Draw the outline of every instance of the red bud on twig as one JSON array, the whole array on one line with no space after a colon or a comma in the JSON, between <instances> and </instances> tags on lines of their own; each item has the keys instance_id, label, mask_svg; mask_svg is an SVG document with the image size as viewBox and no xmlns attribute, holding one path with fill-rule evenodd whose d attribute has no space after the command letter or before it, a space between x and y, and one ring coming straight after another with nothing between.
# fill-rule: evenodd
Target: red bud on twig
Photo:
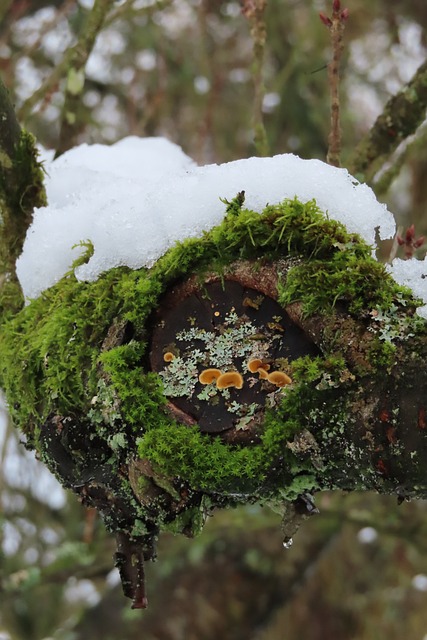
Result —
<instances>
[{"instance_id":1,"label":"red bud on twig","mask_svg":"<svg viewBox=\"0 0 427 640\"><path fill-rule=\"evenodd\" d=\"M413 223L411 226L407 228L406 235L406 241L408 242L412 241L415 237L415 227Z\"/></svg>"},{"instance_id":2,"label":"red bud on twig","mask_svg":"<svg viewBox=\"0 0 427 640\"><path fill-rule=\"evenodd\" d=\"M333 0L333 10L334 12L338 12L340 10L341 6L341 1L339 0Z\"/></svg>"},{"instance_id":3,"label":"red bud on twig","mask_svg":"<svg viewBox=\"0 0 427 640\"><path fill-rule=\"evenodd\" d=\"M420 248L424 243L426 237L422 236L416 237L414 224L413 224L407 228L405 233L403 237L399 234L397 234L396 239L398 246L404 247L405 257L407 260L413 257L415 250Z\"/></svg>"},{"instance_id":4,"label":"red bud on twig","mask_svg":"<svg viewBox=\"0 0 427 640\"><path fill-rule=\"evenodd\" d=\"M350 9L346 8L341 12L340 17L342 21L346 21L348 19L349 15L349 10Z\"/></svg>"},{"instance_id":5,"label":"red bud on twig","mask_svg":"<svg viewBox=\"0 0 427 640\"><path fill-rule=\"evenodd\" d=\"M330 27L332 26L332 21L329 17L322 13L319 13L319 17L322 22L325 26Z\"/></svg>"}]
</instances>

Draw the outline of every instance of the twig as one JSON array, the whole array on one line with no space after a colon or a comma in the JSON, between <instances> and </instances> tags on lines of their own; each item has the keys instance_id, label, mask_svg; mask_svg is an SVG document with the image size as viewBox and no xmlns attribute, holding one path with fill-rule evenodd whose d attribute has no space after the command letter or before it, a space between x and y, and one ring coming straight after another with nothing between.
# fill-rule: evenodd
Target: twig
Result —
<instances>
[{"instance_id":1,"label":"twig","mask_svg":"<svg viewBox=\"0 0 427 640\"><path fill-rule=\"evenodd\" d=\"M42 25L42 26L34 42L29 46L24 47L19 53L19 58L22 58L23 56L32 57L33 53L41 46L43 39L48 32L53 30L58 24L61 19L67 16L72 7L76 5L74 0L65 0L63 4L57 9L53 18ZM18 61L18 57L16 55L16 62Z\"/></svg>"},{"instance_id":2,"label":"twig","mask_svg":"<svg viewBox=\"0 0 427 640\"><path fill-rule=\"evenodd\" d=\"M340 100L339 96L340 76L340 63L344 47L343 42L343 35L346 21L349 15L348 9L341 10L341 4L340 0L333 0L333 9L331 18L322 13L319 14L320 20L329 28L333 54L332 60L328 65L328 80L330 89L331 103L331 125L328 143L327 162L334 166L340 167L341 141L340 114Z\"/></svg>"},{"instance_id":3,"label":"twig","mask_svg":"<svg viewBox=\"0 0 427 640\"><path fill-rule=\"evenodd\" d=\"M119 571L121 579L124 595L132 599L132 609L139 609L147 607L147 600L145 588L144 559L142 548L140 544L129 536L126 532L121 531L116 533L117 549L115 556L115 564Z\"/></svg>"},{"instance_id":4,"label":"twig","mask_svg":"<svg viewBox=\"0 0 427 640\"><path fill-rule=\"evenodd\" d=\"M111 11L105 21L105 26L109 26L115 21L123 17L130 19L144 15L150 14L165 9L173 4L173 0L158 0L152 4L137 8L134 7L134 0L126 0L128 1L120 5Z\"/></svg>"},{"instance_id":5,"label":"twig","mask_svg":"<svg viewBox=\"0 0 427 640\"><path fill-rule=\"evenodd\" d=\"M67 73L67 80L65 89L64 104L62 112L61 127L58 146L56 151L55 158L75 145L78 134L82 125L79 119L78 114L82 102L81 97L83 92L85 80L85 66L95 44L98 35L102 28L108 10L111 4L110 0L96 0L89 15L83 32L77 44L73 48L74 52L71 58Z\"/></svg>"},{"instance_id":6,"label":"twig","mask_svg":"<svg viewBox=\"0 0 427 640\"><path fill-rule=\"evenodd\" d=\"M263 76L266 36L266 26L264 18L264 14L267 4L267 0L243 0L242 5L242 14L248 19L250 26L250 31L253 42L253 50L254 54L252 66L252 73L255 93L254 98L253 120L254 126L254 143L257 153L262 156L267 156L269 153L269 147L263 117L263 103L265 91Z\"/></svg>"},{"instance_id":7,"label":"twig","mask_svg":"<svg viewBox=\"0 0 427 640\"><path fill-rule=\"evenodd\" d=\"M362 139L356 148L348 167L352 174L366 182L371 183L374 177L401 142L414 133L425 120L427 101L427 60L418 69L408 84L398 93L389 100L368 133Z\"/></svg>"},{"instance_id":8,"label":"twig","mask_svg":"<svg viewBox=\"0 0 427 640\"><path fill-rule=\"evenodd\" d=\"M26 100L18 111L18 117L21 121L25 121L35 106L48 94L55 88L63 77L68 74L68 78L72 77L71 83L75 89L76 83L82 77L79 73L84 67L88 57L93 48L97 36L102 26L107 11L111 4L108 0L96 0L94 5L86 21L77 43L68 49L64 54L62 61L54 68L50 74L38 89Z\"/></svg>"}]
</instances>

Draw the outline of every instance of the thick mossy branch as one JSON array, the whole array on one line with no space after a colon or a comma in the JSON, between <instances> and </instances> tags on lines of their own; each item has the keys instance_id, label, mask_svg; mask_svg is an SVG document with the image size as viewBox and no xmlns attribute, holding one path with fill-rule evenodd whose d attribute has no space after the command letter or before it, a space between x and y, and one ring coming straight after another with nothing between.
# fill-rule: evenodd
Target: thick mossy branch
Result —
<instances>
[{"instance_id":1,"label":"thick mossy branch","mask_svg":"<svg viewBox=\"0 0 427 640\"><path fill-rule=\"evenodd\" d=\"M362 181L371 183L376 173L384 164L401 142L414 133L426 118L427 96L427 62L423 62L409 83L398 93L388 101L382 113L377 119L371 129L361 141L355 150L353 156L348 164L348 170Z\"/></svg>"},{"instance_id":2,"label":"thick mossy branch","mask_svg":"<svg viewBox=\"0 0 427 640\"><path fill-rule=\"evenodd\" d=\"M2 153L8 156L7 158L2 155L1 162L2 168L11 164L15 149L20 137L20 129L8 91L0 79L0 146Z\"/></svg>"},{"instance_id":3,"label":"thick mossy branch","mask_svg":"<svg viewBox=\"0 0 427 640\"><path fill-rule=\"evenodd\" d=\"M1 313L12 312L21 306L22 297L15 275L15 262L21 252L27 230L32 220L33 209L47 204L43 181L43 169L37 158L38 154L33 136L19 127L12 104L6 89L0 79L0 112L1 116L0 133L0 210L1 216L0 239L0 272L2 279L0 307Z\"/></svg>"},{"instance_id":4,"label":"thick mossy branch","mask_svg":"<svg viewBox=\"0 0 427 640\"><path fill-rule=\"evenodd\" d=\"M422 400L413 400L416 392L423 398L427 392L425 322L414 315L417 303L372 257L370 248L340 224L326 218L313 202L288 201L267 207L262 214L243 208L243 193L228 204L224 222L199 238L189 239L173 247L149 269L114 268L92 283L77 282L72 272L0 327L0 385L5 389L13 419L50 469L88 505L100 508L109 530L123 531L142 545L146 557L153 553L152 542L160 528L195 535L210 509L250 501L293 501L306 492L330 488L375 490L407 496L427 496L427 479L422 461L427 453L425 407ZM153 327L158 325L158 315L172 291L184 289L203 297L213 281L220 298L221 282L255 293L246 312L218 328L218 336L232 338L238 353L244 339L262 351L262 335L243 332L249 325L258 293L279 303L287 324L277 316L273 329L282 321L277 339L294 343L288 336L297 327L306 342L314 346L313 355L270 357L271 370L285 370L288 382L284 388L266 387L247 373L246 360L225 360L240 365L249 397L255 384L268 400L253 407L247 422L232 423L224 433L202 433L198 424L185 419L184 411L176 411L160 370L153 367ZM208 405L216 399L200 386L198 366L186 373L198 387L194 395ZM181 338L175 335L175 345L158 345L162 367L164 349L177 352ZM227 407L239 410L238 395L231 388ZM198 319L190 316L184 320L197 329ZM196 338L192 352L202 349Z\"/></svg>"}]
</instances>

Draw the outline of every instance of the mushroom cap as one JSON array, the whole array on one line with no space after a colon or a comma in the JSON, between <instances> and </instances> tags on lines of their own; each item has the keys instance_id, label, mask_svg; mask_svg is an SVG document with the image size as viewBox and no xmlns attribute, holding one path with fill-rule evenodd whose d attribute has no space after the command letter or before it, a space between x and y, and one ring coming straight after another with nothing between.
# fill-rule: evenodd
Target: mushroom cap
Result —
<instances>
[{"instance_id":1,"label":"mushroom cap","mask_svg":"<svg viewBox=\"0 0 427 640\"><path fill-rule=\"evenodd\" d=\"M268 374L267 378L269 382L279 387L283 387L284 386L292 383L292 379L285 373L281 371L273 371L272 373Z\"/></svg>"},{"instance_id":2,"label":"mushroom cap","mask_svg":"<svg viewBox=\"0 0 427 640\"><path fill-rule=\"evenodd\" d=\"M260 367L257 371L258 374L260 379L267 379L268 377L267 369L266 371L264 368Z\"/></svg>"},{"instance_id":3,"label":"mushroom cap","mask_svg":"<svg viewBox=\"0 0 427 640\"><path fill-rule=\"evenodd\" d=\"M209 368L202 371L199 376L199 382L202 384L210 384L216 380L221 376L221 371L217 369L213 368Z\"/></svg>"},{"instance_id":4,"label":"mushroom cap","mask_svg":"<svg viewBox=\"0 0 427 640\"><path fill-rule=\"evenodd\" d=\"M256 358L248 361L247 367L250 372L253 373L259 372L260 369L267 371L270 369L270 365L263 362L261 359Z\"/></svg>"},{"instance_id":5,"label":"mushroom cap","mask_svg":"<svg viewBox=\"0 0 427 640\"><path fill-rule=\"evenodd\" d=\"M223 389L231 387L234 387L240 390L243 386L243 378L240 373L234 371L230 371L221 374L217 379L216 384L218 389Z\"/></svg>"},{"instance_id":6,"label":"mushroom cap","mask_svg":"<svg viewBox=\"0 0 427 640\"><path fill-rule=\"evenodd\" d=\"M163 358L165 362L171 362L175 357L175 356L172 352L168 351L169 352L165 352Z\"/></svg>"}]
</instances>

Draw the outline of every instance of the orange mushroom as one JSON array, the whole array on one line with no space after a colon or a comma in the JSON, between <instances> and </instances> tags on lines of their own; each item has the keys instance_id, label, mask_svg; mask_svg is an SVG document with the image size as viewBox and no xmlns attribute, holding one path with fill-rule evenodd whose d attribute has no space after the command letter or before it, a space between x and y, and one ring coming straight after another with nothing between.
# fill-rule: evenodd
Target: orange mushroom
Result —
<instances>
[{"instance_id":1,"label":"orange mushroom","mask_svg":"<svg viewBox=\"0 0 427 640\"><path fill-rule=\"evenodd\" d=\"M167 362L171 362L175 357L173 353L171 352L166 352L163 357L164 361Z\"/></svg>"},{"instance_id":2,"label":"orange mushroom","mask_svg":"<svg viewBox=\"0 0 427 640\"><path fill-rule=\"evenodd\" d=\"M218 389L225 389L230 387L234 387L238 389L242 389L243 385L243 378L240 373L234 371L230 371L221 374L216 380L216 384Z\"/></svg>"},{"instance_id":3,"label":"orange mushroom","mask_svg":"<svg viewBox=\"0 0 427 640\"><path fill-rule=\"evenodd\" d=\"M199 376L199 382L202 384L207 385L205 384L210 384L216 380L221 376L221 371L217 369L213 368L209 368L202 371Z\"/></svg>"},{"instance_id":4,"label":"orange mushroom","mask_svg":"<svg viewBox=\"0 0 427 640\"><path fill-rule=\"evenodd\" d=\"M260 370L268 371L270 369L270 365L263 362L261 359L255 358L256 359L249 360L247 365L248 369L251 373L260 373Z\"/></svg>"},{"instance_id":5,"label":"orange mushroom","mask_svg":"<svg viewBox=\"0 0 427 640\"><path fill-rule=\"evenodd\" d=\"M292 379L285 373L281 371L273 371L272 373L268 374L267 378L269 382L279 387L283 387L284 386L292 383Z\"/></svg>"},{"instance_id":6,"label":"orange mushroom","mask_svg":"<svg viewBox=\"0 0 427 640\"><path fill-rule=\"evenodd\" d=\"M266 370L264 368L260 367L257 371L258 374L260 379L266 379L268 378L268 374Z\"/></svg>"}]
</instances>

